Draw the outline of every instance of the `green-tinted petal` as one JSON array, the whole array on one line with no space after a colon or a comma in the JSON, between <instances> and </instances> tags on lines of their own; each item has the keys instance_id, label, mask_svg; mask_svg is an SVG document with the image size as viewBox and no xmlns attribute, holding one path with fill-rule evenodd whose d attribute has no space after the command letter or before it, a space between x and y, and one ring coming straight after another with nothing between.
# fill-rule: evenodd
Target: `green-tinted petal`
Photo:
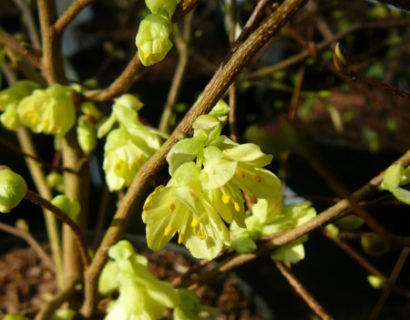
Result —
<instances>
[{"instance_id":1,"label":"green-tinted petal","mask_svg":"<svg viewBox=\"0 0 410 320\"><path fill-rule=\"evenodd\" d=\"M271 199L275 199L281 191L280 186L280 180L274 174L267 170L258 168L253 169L243 166L238 166L235 174L234 181L240 188L248 194L253 196L256 198Z\"/></svg>"},{"instance_id":2,"label":"green-tinted petal","mask_svg":"<svg viewBox=\"0 0 410 320\"><path fill-rule=\"evenodd\" d=\"M251 143L247 143L228 149L224 150L223 152L226 157L231 160L245 163L250 166L255 167L263 167L269 164L272 160L272 155L268 155L263 153L258 145Z\"/></svg>"},{"instance_id":3,"label":"green-tinted petal","mask_svg":"<svg viewBox=\"0 0 410 320\"><path fill-rule=\"evenodd\" d=\"M108 261L104 267L99 278L98 287L98 292L103 295L108 295L115 291L118 287L119 283L118 285L117 279L119 272L119 268L117 264L113 261Z\"/></svg>"},{"instance_id":4,"label":"green-tinted petal","mask_svg":"<svg viewBox=\"0 0 410 320\"><path fill-rule=\"evenodd\" d=\"M3 126L9 130L17 131L22 125L22 123L20 120L18 113L17 114L16 104L9 104L6 108L5 112L0 116L0 119Z\"/></svg>"},{"instance_id":5,"label":"green-tinted petal","mask_svg":"<svg viewBox=\"0 0 410 320\"><path fill-rule=\"evenodd\" d=\"M297 245L287 246L283 247L275 251L271 254L271 258L274 260L278 261L282 261L286 263L290 263L294 264L304 259L305 257L305 252L303 244L295 244Z\"/></svg>"},{"instance_id":6,"label":"green-tinted petal","mask_svg":"<svg viewBox=\"0 0 410 320\"><path fill-rule=\"evenodd\" d=\"M218 188L226 184L234 176L237 166L237 162L222 159L222 153L218 148L214 147L207 147L204 152L205 161L204 168L202 172L201 177L202 184L205 189L211 189Z\"/></svg>"},{"instance_id":7,"label":"green-tinted petal","mask_svg":"<svg viewBox=\"0 0 410 320\"><path fill-rule=\"evenodd\" d=\"M175 144L170 151L167 156L167 161L169 165L169 171L170 175L173 175L177 168L181 165L186 162L193 161L197 156L203 149L204 145L204 141L200 139L193 137L195 138L190 138L184 139Z\"/></svg>"}]
</instances>

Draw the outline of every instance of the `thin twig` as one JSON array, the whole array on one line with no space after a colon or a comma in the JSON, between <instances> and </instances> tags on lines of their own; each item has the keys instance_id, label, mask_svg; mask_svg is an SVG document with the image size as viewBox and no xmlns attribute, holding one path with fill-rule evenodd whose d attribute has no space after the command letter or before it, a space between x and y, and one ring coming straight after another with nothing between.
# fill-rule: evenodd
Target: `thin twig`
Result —
<instances>
[{"instance_id":1,"label":"thin twig","mask_svg":"<svg viewBox=\"0 0 410 320\"><path fill-rule=\"evenodd\" d=\"M110 193L107 187L105 185L104 189L101 202L100 202L98 215L97 216L97 221L95 234L93 243L92 248L94 249L98 247L99 242L100 242L106 216L110 197Z\"/></svg>"},{"instance_id":2,"label":"thin twig","mask_svg":"<svg viewBox=\"0 0 410 320\"><path fill-rule=\"evenodd\" d=\"M40 167L44 167L50 170L59 171L67 171L76 174L78 174L78 172L72 169L54 165L46 162L41 159L36 155L25 152L21 150L17 147L7 140L0 137L0 143L17 154L22 156L25 158L31 159L37 162L40 166Z\"/></svg>"},{"instance_id":3,"label":"thin twig","mask_svg":"<svg viewBox=\"0 0 410 320\"><path fill-rule=\"evenodd\" d=\"M408 248L403 248L399 257L388 280L387 285L383 292L380 296L373 310L372 310L369 320L376 320L379 316L391 292L393 287L395 284L406 261L410 252L410 248L406 247Z\"/></svg>"},{"instance_id":4,"label":"thin twig","mask_svg":"<svg viewBox=\"0 0 410 320\"><path fill-rule=\"evenodd\" d=\"M99 275L107 259L107 250L123 236L127 223L137 207L140 207L148 190L149 180L157 174L165 163L165 159L170 149L178 140L180 136L192 133L192 125L199 115L208 112L222 96L247 63L280 29L298 10L304 6L306 0L285 0L281 6L253 33L247 39L230 57L219 69L205 89L200 100L192 107L167 141L161 147L143 166L133 181L114 216L113 221L96 253L92 263L85 273L85 300L80 313L86 318L90 318L94 312L97 299L96 283Z\"/></svg>"},{"instance_id":5,"label":"thin twig","mask_svg":"<svg viewBox=\"0 0 410 320\"><path fill-rule=\"evenodd\" d=\"M159 130L168 133L170 128L170 119L172 115L172 109L177 101L182 84L185 72L188 65L189 50L188 49L189 44L191 35L191 23L193 15L193 12L191 12L184 18L184 25L183 34L181 35L178 30L176 25L175 28L177 29L175 33L175 42L178 53L178 61L177 65L172 81L167 98L163 111L160 122L159 126Z\"/></svg>"},{"instance_id":6,"label":"thin twig","mask_svg":"<svg viewBox=\"0 0 410 320\"><path fill-rule=\"evenodd\" d=\"M22 239L26 241L27 243L39 257L43 262L50 270L55 271L55 267L52 260L37 241L30 233L22 229L16 227L10 226L1 222L0 223L0 230L13 235Z\"/></svg>"},{"instance_id":7,"label":"thin twig","mask_svg":"<svg viewBox=\"0 0 410 320\"><path fill-rule=\"evenodd\" d=\"M302 284L288 267L281 262L275 261L276 266L280 272L286 279L289 283L289 284L295 292L306 304L312 311L322 319L327 320L333 319L316 300Z\"/></svg>"},{"instance_id":8,"label":"thin twig","mask_svg":"<svg viewBox=\"0 0 410 320\"><path fill-rule=\"evenodd\" d=\"M52 300L45 304L38 314L35 318L35 320L46 320L51 319L52 316L55 310L56 310L75 293L75 289L77 284L79 283L78 279L73 279L75 280L70 281L67 286L58 293Z\"/></svg>"},{"instance_id":9,"label":"thin twig","mask_svg":"<svg viewBox=\"0 0 410 320\"><path fill-rule=\"evenodd\" d=\"M177 7L175 12L172 18L172 22L177 22L184 16L189 12L197 5L198 5L200 1L198 0L185 0L181 2L180 2Z\"/></svg>"},{"instance_id":10,"label":"thin twig","mask_svg":"<svg viewBox=\"0 0 410 320\"><path fill-rule=\"evenodd\" d=\"M351 34L360 30L383 29L387 28L400 27L408 26L410 23L408 19L394 20L389 19L385 21L374 22L370 23L358 23L354 24L349 28L334 35L334 37L330 39L325 40L316 45L316 51L319 52L327 48L327 47ZM269 75L279 70L284 69L301 62L310 57L312 53L310 49L306 49L301 52L279 62L273 65L264 67L260 69L250 73L244 74L244 79L249 80L255 80Z\"/></svg>"},{"instance_id":11,"label":"thin twig","mask_svg":"<svg viewBox=\"0 0 410 320\"><path fill-rule=\"evenodd\" d=\"M25 22L30 40L34 48L39 49L40 49L41 45L40 40L38 33L37 27L36 27L30 7L22 0L13 0L16 5L18 6L22 13L24 18L24 22Z\"/></svg>"},{"instance_id":12,"label":"thin twig","mask_svg":"<svg viewBox=\"0 0 410 320\"><path fill-rule=\"evenodd\" d=\"M79 226L62 211L47 200L43 198L34 192L28 190L25 196L26 199L39 206L53 213L55 216L72 230L76 238L78 246L84 266L88 266L90 262L90 258L88 254L88 250L86 241L84 236Z\"/></svg>"},{"instance_id":13,"label":"thin twig","mask_svg":"<svg viewBox=\"0 0 410 320\"><path fill-rule=\"evenodd\" d=\"M369 273L378 277L387 283L388 281L388 277L373 265L364 257L357 251L348 244L340 239L340 237L334 237L330 235L325 231L322 231L322 234L336 245L347 254L355 261L364 269L369 272ZM396 293L410 300L410 291L396 285L393 285L392 290Z\"/></svg>"},{"instance_id":14,"label":"thin twig","mask_svg":"<svg viewBox=\"0 0 410 320\"><path fill-rule=\"evenodd\" d=\"M54 25L55 31L57 35L61 35L65 29L71 22L81 11L82 9L96 1L94 0L75 0L70 6L58 19L55 23Z\"/></svg>"},{"instance_id":15,"label":"thin twig","mask_svg":"<svg viewBox=\"0 0 410 320\"><path fill-rule=\"evenodd\" d=\"M30 50L28 46L24 44L19 41L13 36L6 32L0 29L0 44L16 53L17 54L35 67L40 69L42 65L40 56L36 51Z\"/></svg>"},{"instance_id":16,"label":"thin twig","mask_svg":"<svg viewBox=\"0 0 410 320\"><path fill-rule=\"evenodd\" d=\"M229 102L230 110L228 119L230 132L230 137L234 142L238 142L238 137L236 121L236 116L237 118L236 111L236 86L234 81L229 88ZM236 17L237 13L236 6L236 0L231 0L229 8L229 42L232 49L235 41L236 25Z\"/></svg>"}]
</instances>

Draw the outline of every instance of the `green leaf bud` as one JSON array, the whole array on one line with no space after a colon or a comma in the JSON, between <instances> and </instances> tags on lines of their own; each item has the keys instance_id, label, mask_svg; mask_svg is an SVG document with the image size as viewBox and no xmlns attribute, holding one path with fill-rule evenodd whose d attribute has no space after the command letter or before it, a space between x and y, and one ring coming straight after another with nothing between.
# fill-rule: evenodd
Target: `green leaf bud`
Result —
<instances>
[{"instance_id":1,"label":"green leaf bud","mask_svg":"<svg viewBox=\"0 0 410 320\"><path fill-rule=\"evenodd\" d=\"M364 223L363 219L354 215L349 215L339 219L335 222L337 226L338 226L343 229L348 230L355 230L361 227Z\"/></svg>"},{"instance_id":2,"label":"green leaf bud","mask_svg":"<svg viewBox=\"0 0 410 320\"><path fill-rule=\"evenodd\" d=\"M377 276L373 275L368 275L367 278L367 280L372 288L377 289L381 289L385 287L385 281L381 278Z\"/></svg>"},{"instance_id":3,"label":"green leaf bud","mask_svg":"<svg viewBox=\"0 0 410 320\"><path fill-rule=\"evenodd\" d=\"M74 89L56 84L44 90L36 90L29 96L20 101L17 110L22 123L36 133L53 134L65 135L75 124L75 109L72 94Z\"/></svg>"},{"instance_id":4,"label":"green leaf bud","mask_svg":"<svg viewBox=\"0 0 410 320\"><path fill-rule=\"evenodd\" d=\"M53 315L50 320L73 320L76 314L77 313L73 310L69 309L60 309L56 311L55 311Z\"/></svg>"},{"instance_id":5,"label":"green leaf bud","mask_svg":"<svg viewBox=\"0 0 410 320\"><path fill-rule=\"evenodd\" d=\"M385 239L380 236L376 234L366 234L361 237L360 241L363 251L370 255L375 256L380 256L384 254L390 250L390 248L389 244Z\"/></svg>"},{"instance_id":6,"label":"green leaf bud","mask_svg":"<svg viewBox=\"0 0 410 320\"><path fill-rule=\"evenodd\" d=\"M177 2L176 0L145 0L145 3L149 10L154 14L163 15L167 18L171 18L174 13L176 8Z\"/></svg>"},{"instance_id":7,"label":"green leaf bud","mask_svg":"<svg viewBox=\"0 0 410 320\"><path fill-rule=\"evenodd\" d=\"M410 191L403 188L396 188L396 189L392 191L392 193L395 197L395 198L404 203L410 205Z\"/></svg>"},{"instance_id":8,"label":"green leaf bud","mask_svg":"<svg viewBox=\"0 0 410 320\"><path fill-rule=\"evenodd\" d=\"M330 237L334 238L338 238L340 231L338 227L333 224L329 224L325 226L325 231Z\"/></svg>"},{"instance_id":9,"label":"green leaf bud","mask_svg":"<svg viewBox=\"0 0 410 320\"><path fill-rule=\"evenodd\" d=\"M73 220L77 219L76 218L80 212L80 207L79 203L75 200L71 199L68 197L64 195L58 195L51 200L51 203L65 213L67 216Z\"/></svg>"},{"instance_id":10,"label":"green leaf bud","mask_svg":"<svg viewBox=\"0 0 410 320\"><path fill-rule=\"evenodd\" d=\"M136 39L136 45L138 49L138 54L141 61L144 66L150 66L163 60L172 47L172 42L168 39L172 30L172 24L166 19L159 15L151 14L143 19L140 24Z\"/></svg>"},{"instance_id":11,"label":"green leaf bud","mask_svg":"<svg viewBox=\"0 0 410 320\"><path fill-rule=\"evenodd\" d=\"M34 82L26 80L22 80L17 82L11 87L0 92L0 111L4 111L8 106L12 105L16 105L22 99L31 94L35 90L41 88L38 84Z\"/></svg>"},{"instance_id":12,"label":"green leaf bud","mask_svg":"<svg viewBox=\"0 0 410 320\"><path fill-rule=\"evenodd\" d=\"M342 52L341 47L339 43L337 43L333 53L333 64L336 70L339 72L344 74L348 72L348 67L346 59Z\"/></svg>"},{"instance_id":13,"label":"green leaf bud","mask_svg":"<svg viewBox=\"0 0 410 320\"><path fill-rule=\"evenodd\" d=\"M400 164L392 164L386 171L381 184L380 187L385 190L392 191L397 188L400 184L404 169L402 165Z\"/></svg>"},{"instance_id":14,"label":"green leaf bud","mask_svg":"<svg viewBox=\"0 0 410 320\"><path fill-rule=\"evenodd\" d=\"M7 213L19 204L26 194L27 190L27 186L25 180L19 175L8 168L4 169L4 167L0 169L0 213Z\"/></svg>"},{"instance_id":15,"label":"green leaf bud","mask_svg":"<svg viewBox=\"0 0 410 320\"><path fill-rule=\"evenodd\" d=\"M65 192L65 186L64 179L63 175L59 174L55 172L51 172L46 178L47 185L51 188L62 194Z\"/></svg>"},{"instance_id":16,"label":"green leaf bud","mask_svg":"<svg viewBox=\"0 0 410 320\"><path fill-rule=\"evenodd\" d=\"M96 130L94 126L89 122L87 121L85 117L80 117L78 121L76 129L77 133L77 137L78 143L83 152L87 154L91 153L95 148L97 145L97 141Z\"/></svg>"}]
</instances>

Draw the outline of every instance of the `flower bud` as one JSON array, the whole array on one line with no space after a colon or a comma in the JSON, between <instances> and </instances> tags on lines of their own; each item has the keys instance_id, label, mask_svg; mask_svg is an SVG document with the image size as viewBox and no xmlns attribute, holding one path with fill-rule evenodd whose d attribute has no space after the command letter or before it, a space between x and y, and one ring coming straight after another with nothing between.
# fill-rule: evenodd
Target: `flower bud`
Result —
<instances>
[{"instance_id":1,"label":"flower bud","mask_svg":"<svg viewBox=\"0 0 410 320\"><path fill-rule=\"evenodd\" d=\"M60 193L64 193L65 189L64 178L62 175L55 172L51 172L46 178L47 185L55 190Z\"/></svg>"},{"instance_id":2,"label":"flower bud","mask_svg":"<svg viewBox=\"0 0 410 320\"><path fill-rule=\"evenodd\" d=\"M60 309L56 311L55 311L53 315L50 320L71 320L75 318L76 313L74 310L68 309Z\"/></svg>"},{"instance_id":3,"label":"flower bud","mask_svg":"<svg viewBox=\"0 0 410 320\"><path fill-rule=\"evenodd\" d=\"M95 148L97 144L96 130L85 118L81 117L78 121L77 126L77 139L80 147L84 153L88 154L92 152Z\"/></svg>"},{"instance_id":4,"label":"flower bud","mask_svg":"<svg viewBox=\"0 0 410 320\"><path fill-rule=\"evenodd\" d=\"M141 61L144 66L150 66L163 60L172 47L172 42L168 39L172 29L171 23L165 18L159 15L152 14L142 19L136 38L136 45L138 49L138 54Z\"/></svg>"},{"instance_id":5,"label":"flower bud","mask_svg":"<svg viewBox=\"0 0 410 320\"><path fill-rule=\"evenodd\" d=\"M64 195L58 195L51 200L51 203L62 211L70 218L74 221L80 212L80 207L79 203L75 200L71 199Z\"/></svg>"},{"instance_id":6,"label":"flower bud","mask_svg":"<svg viewBox=\"0 0 410 320\"><path fill-rule=\"evenodd\" d=\"M11 170L7 168L0 170L0 212L4 213L8 213L12 209L17 206L24 197L27 191L27 186L24 179L19 175Z\"/></svg>"},{"instance_id":7,"label":"flower bud","mask_svg":"<svg viewBox=\"0 0 410 320\"><path fill-rule=\"evenodd\" d=\"M388 242L383 238L380 236L376 234L367 234L362 236L360 240L363 251L370 255L375 256L380 256L384 254L389 251L390 247Z\"/></svg>"},{"instance_id":8,"label":"flower bud","mask_svg":"<svg viewBox=\"0 0 410 320\"><path fill-rule=\"evenodd\" d=\"M347 62L341 50L340 44L338 43L337 43L333 53L333 64L336 70L337 71L344 74L348 72L347 71L348 67Z\"/></svg>"},{"instance_id":9,"label":"flower bud","mask_svg":"<svg viewBox=\"0 0 410 320\"><path fill-rule=\"evenodd\" d=\"M363 219L354 215L348 215L337 220L336 223L337 226L345 230L355 230L361 227L364 223Z\"/></svg>"},{"instance_id":10,"label":"flower bud","mask_svg":"<svg viewBox=\"0 0 410 320\"><path fill-rule=\"evenodd\" d=\"M33 91L33 94L23 99L19 104L17 110L22 123L36 133L53 134L63 135L71 129L75 123L75 109L72 96L73 89L71 88L56 84L46 89Z\"/></svg>"},{"instance_id":11,"label":"flower bud","mask_svg":"<svg viewBox=\"0 0 410 320\"><path fill-rule=\"evenodd\" d=\"M368 275L367 279L371 287L375 289L381 289L385 287L385 281L381 278L377 276L373 275Z\"/></svg>"},{"instance_id":12,"label":"flower bud","mask_svg":"<svg viewBox=\"0 0 410 320\"><path fill-rule=\"evenodd\" d=\"M145 3L149 10L154 14L163 15L168 18L171 18L174 13L176 8L177 2L176 0L145 0Z\"/></svg>"},{"instance_id":13,"label":"flower bud","mask_svg":"<svg viewBox=\"0 0 410 320\"><path fill-rule=\"evenodd\" d=\"M29 95L36 89L40 89L40 87L37 83L30 81L26 80L22 80L17 82L11 87L0 92L0 111L4 111L8 106L12 105L16 105L20 100Z\"/></svg>"}]
</instances>

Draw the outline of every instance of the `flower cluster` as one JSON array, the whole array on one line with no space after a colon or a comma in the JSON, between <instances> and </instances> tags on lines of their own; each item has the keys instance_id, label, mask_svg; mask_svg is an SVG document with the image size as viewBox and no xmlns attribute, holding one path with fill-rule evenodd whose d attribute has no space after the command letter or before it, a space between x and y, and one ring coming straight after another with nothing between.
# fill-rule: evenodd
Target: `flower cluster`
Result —
<instances>
[{"instance_id":1,"label":"flower cluster","mask_svg":"<svg viewBox=\"0 0 410 320\"><path fill-rule=\"evenodd\" d=\"M101 294L105 295L109 295L115 291L119 291L118 299L113 302L109 307L108 313L105 319L109 320L113 319L118 320L141 319L154 320L162 317L166 308L174 309L174 319L184 320L187 319L201 319L198 314L202 311L212 311L209 307L201 305L198 299L194 293L188 290L175 290L168 282L160 281L151 273L147 267L148 261L144 256L136 255L132 246L128 241L122 240L109 249L108 255L111 259L105 266L99 279L98 289Z\"/></svg>"},{"instance_id":2,"label":"flower cluster","mask_svg":"<svg viewBox=\"0 0 410 320\"><path fill-rule=\"evenodd\" d=\"M239 228L236 224L231 224L231 231L232 245L238 252L245 253L251 252L257 248L254 240L264 236L269 236L282 231L293 229L300 225L304 224L316 216L316 212L309 202L304 202L283 206L282 197L279 196L275 199L268 200L264 199L259 199L257 203L252 207L252 214L245 218L246 229ZM305 255L303 243L308 238L305 236L275 251L271 255L271 259L283 261L287 263L296 263L304 258Z\"/></svg>"},{"instance_id":3,"label":"flower cluster","mask_svg":"<svg viewBox=\"0 0 410 320\"><path fill-rule=\"evenodd\" d=\"M163 60L172 47L172 42L168 39L172 31L172 25L171 18L175 10L177 4L180 0L146 0L145 2L147 7L152 13L143 19L140 24L136 39L136 43L140 60L144 66L148 66L154 64Z\"/></svg>"},{"instance_id":4,"label":"flower cluster","mask_svg":"<svg viewBox=\"0 0 410 320\"><path fill-rule=\"evenodd\" d=\"M143 105L134 95L126 94L116 99L115 98L111 115L100 127L97 134L100 139L108 133L105 145L104 162L103 167L105 174L107 184L110 191L122 190L125 187L129 186L141 167L145 162L161 145L163 140L166 136L154 129L144 125L138 120L138 111ZM111 130L116 123L119 124L118 128Z\"/></svg>"},{"instance_id":5,"label":"flower cluster","mask_svg":"<svg viewBox=\"0 0 410 320\"><path fill-rule=\"evenodd\" d=\"M1 121L4 126L11 130L16 130L23 126L30 128L33 132L56 135L63 135L69 131L74 125L76 116L73 100L73 89L57 84L53 85L46 89L42 89L34 82L24 80L18 82L8 89L4 90L0 93L0 111L5 111L1 116Z\"/></svg>"},{"instance_id":6,"label":"flower cluster","mask_svg":"<svg viewBox=\"0 0 410 320\"><path fill-rule=\"evenodd\" d=\"M207 115L200 116L194 123L194 137L181 140L171 149L167 157L171 178L166 186L159 186L147 199L144 206L142 217L146 225L147 242L149 247L154 250L161 250L178 232L178 243L183 243L189 250L194 257L211 260L221 251L224 245L229 245L230 241L229 231L225 223L231 224L234 220L238 226L245 227L244 220L245 216L243 191L252 198L275 199L280 193L280 181L274 174L263 168L271 162L272 156L264 154L256 144L238 144L221 134L222 125L230 108L222 101Z\"/></svg>"}]
</instances>

